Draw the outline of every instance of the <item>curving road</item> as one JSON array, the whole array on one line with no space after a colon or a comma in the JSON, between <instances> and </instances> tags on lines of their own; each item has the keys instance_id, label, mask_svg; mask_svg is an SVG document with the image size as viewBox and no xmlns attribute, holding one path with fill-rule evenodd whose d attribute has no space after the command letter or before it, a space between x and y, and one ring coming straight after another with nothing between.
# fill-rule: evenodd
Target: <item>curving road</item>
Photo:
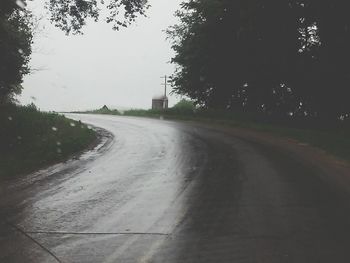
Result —
<instances>
[{"instance_id":1,"label":"curving road","mask_svg":"<svg viewBox=\"0 0 350 263\"><path fill-rule=\"evenodd\" d=\"M234 134L219 128L209 128L198 124L122 117L91 115L68 115L105 130L99 130L104 136L99 146L81 157L15 181L1 182L0 195L1 220L0 225L0 262L68 262L96 263L101 262L159 262L164 263L181 262L290 263L350 262L350 209L346 183L333 183L332 178L337 178L338 171L322 167L322 162L308 160L307 152L309 148L303 144L294 147L304 147L301 155L287 147L264 141L241 131Z\"/></svg>"}]
</instances>

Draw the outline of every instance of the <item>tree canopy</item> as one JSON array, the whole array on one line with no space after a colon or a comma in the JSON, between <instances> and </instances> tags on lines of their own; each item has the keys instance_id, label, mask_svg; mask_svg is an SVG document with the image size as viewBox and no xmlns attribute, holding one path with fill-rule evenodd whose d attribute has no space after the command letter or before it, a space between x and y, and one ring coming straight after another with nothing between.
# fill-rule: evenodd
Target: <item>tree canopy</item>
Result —
<instances>
[{"instance_id":1,"label":"tree canopy","mask_svg":"<svg viewBox=\"0 0 350 263\"><path fill-rule=\"evenodd\" d=\"M0 104L3 104L12 100L14 95L21 93L22 88L21 84L24 76L30 72L29 64L30 57L32 50L33 29L32 14L27 10L16 5L15 1L10 1L6 0L1 2L0 7Z\"/></svg>"},{"instance_id":2,"label":"tree canopy","mask_svg":"<svg viewBox=\"0 0 350 263\"><path fill-rule=\"evenodd\" d=\"M172 61L178 65L177 71L173 76L175 92L188 96L204 107L250 111L285 116L311 116L338 117L350 112L349 94L350 78L349 66L350 18L346 12L348 4L345 0L322 1L312 0L188 0L183 2L181 10L176 13L181 22L168 29L168 35L173 41L173 48L176 53Z\"/></svg>"},{"instance_id":3,"label":"tree canopy","mask_svg":"<svg viewBox=\"0 0 350 263\"><path fill-rule=\"evenodd\" d=\"M138 15L145 15L145 11L149 7L148 0L71 0L47 0L46 7L50 10L51 16L51 22L68 34L71 33L75 34L80 33L82 28L86 23L88 18L98 21L101 12L107 11L108 15L106 21L107 23L111 23L114 30L117 30L121 27L126 27L132 23Z\"/></svg>"}]
</instances>

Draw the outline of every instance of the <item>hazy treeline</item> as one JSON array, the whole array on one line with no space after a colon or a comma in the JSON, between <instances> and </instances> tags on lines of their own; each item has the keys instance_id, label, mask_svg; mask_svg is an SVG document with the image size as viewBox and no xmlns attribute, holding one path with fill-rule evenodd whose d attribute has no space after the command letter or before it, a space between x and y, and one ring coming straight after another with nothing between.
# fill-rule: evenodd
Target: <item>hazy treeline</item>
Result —
<instances>
[{"instance_id":1,"label":"hazy treeline","mask_svg":"<svg viewBox=\"0 0 350 263\"><path fill-rule=\"evenodd\" d=\"M188 0L182 3L182 8L177 14L181 22L168 29L168 35L173 41L173 48L176 54L172 61L178 65L177 71L173 77L173 84L176 93L188 96L204 107L264 113L285 118L285 116L297 116L301 117L320 116L324 118L346 118L350 110L350 29L349 2L344 0Z\"/></svg>"}]
</instances>

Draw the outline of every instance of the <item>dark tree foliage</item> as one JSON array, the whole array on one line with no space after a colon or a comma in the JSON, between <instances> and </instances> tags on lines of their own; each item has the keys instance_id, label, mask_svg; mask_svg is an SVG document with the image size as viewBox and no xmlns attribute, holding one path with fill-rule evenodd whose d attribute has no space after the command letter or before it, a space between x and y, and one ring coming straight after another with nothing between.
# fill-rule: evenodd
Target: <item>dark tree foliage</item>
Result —
<instances>
[{"instance_id":1,"label":"dark tree foliage","mask_svg":"<svg viewBox=\"0 0 350 263\"><path fill-rule=\"evenodd\" d=\"M181 23L170 28L167 33L173 41L173 48L176 54L172 61L179 66L173 78L174 89L176 93L187 95L204 107L242 110L284 116L299 116L321 115L325 117L338 117L350 112L349 96L350 92L349 56L350 26L350 18L347 14L349 4L344 0L321 1L313 0L189 0L182 3L182 8L177 14Z\"/></svg>"},{"instance_id":2,"label":"dark tree foliage","mask_svg":"<svg viewBox=\"0 0 350 263\"><path fill-rule=\"evenodd\" d=\"M145 11L149 6L147 0L48 0L47 6L51 14L51 21L58 27L68 34L70 33L77 34L81 33L82 27L86 24L86 20L90 18L97 21L99 18L102 8L107 9L109 14L106 21L113 24L113 29L117 30L121 27L127 27L130 23L134 22L137 15L145 15Z\"/></svg>"},{"instance_id":3,"label":"dark tree foliage","mask_svg":"<svg viewBox=\"0 0 350 263\"><path fill-rule=\"evenodd\" d=\"M32 16L30 12L17 5L15 1L9 0L2 0L0 4L0 104L4 104L13 100L13 96L20 93L22 89L21 85L24 75L28 74L30 70L28 64L32 50L31 48L33 36L32 23Z\"/></svg>"}]
</instances>

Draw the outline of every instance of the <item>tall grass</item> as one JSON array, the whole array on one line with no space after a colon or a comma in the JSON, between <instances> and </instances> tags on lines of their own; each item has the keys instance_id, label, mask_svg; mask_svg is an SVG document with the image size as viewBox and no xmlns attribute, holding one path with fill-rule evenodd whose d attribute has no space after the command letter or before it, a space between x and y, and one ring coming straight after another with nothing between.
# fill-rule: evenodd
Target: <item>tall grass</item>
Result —
<instances>
[{"instance_id":1,"label":"tall grass","mask_svg":"<svg viewBox=\"0 0 350 263\"><path fill-rule=\"evenodd\" d=\"M0 106L0 176L12 176L31 172L37 169L56 162L63 160L72 154L84 149L96 139L95 132L82 123L68 119L61 115L54 113L46 113L38 111L33 105L29 106L20 106L8 105L6 106Z\"/></svg>"}]
</instances>

